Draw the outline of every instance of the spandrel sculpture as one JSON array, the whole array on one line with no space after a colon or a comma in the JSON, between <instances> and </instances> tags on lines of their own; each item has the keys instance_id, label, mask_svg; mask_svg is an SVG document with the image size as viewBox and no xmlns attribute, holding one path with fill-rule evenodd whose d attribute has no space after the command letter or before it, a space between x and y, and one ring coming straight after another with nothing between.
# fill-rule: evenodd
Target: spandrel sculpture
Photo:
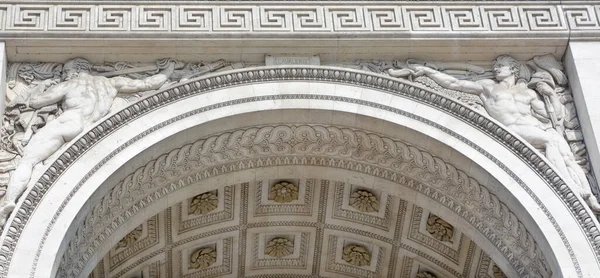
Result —
<instances>
[{"instance_id":1,"label":"spandrel sculpture","mask_svg":"<svg viewBox=\"0 0 600 278\"><path fill-rule=\"evenodd\" d=\"M51 156L66 143L70 141L111 112L122 109L127 103L141 98L155 90L168 85L193 78L212 71L243 67L243 64L231 64L221 60L211 63L190 63L186 64L170 59L157 60L156 65L138 66L125 63L118 63L96 66L81 57L70 60L63 65L58 63L20 64L12 64L9 70L9 89L7 109L3 121L0 149L0 183L8 181L4 196L0 204L0 227L3 227L21 194L26 190L31 178L34 167Z\"/></svg>"},{"instance_id":2,"label":"spandrel sculpture","mask_svg":"<svg viewBox=\"0 0 600 278\"><path fill-rule=\"evenodd\" d=\"M435 69L425 62L421 61L412 64L410 60L399 68L392 68L388 70L390 76L402 78L426 76L442 87L478 96L487 114L506 126L536 148L545 153L549 161L554 165L568 185L573 186L572 190L580 195L595 213L600 213L600 205L593 194L585 173L575 155L565 137L575 140L577 136L569 128L577 125L577 120L566 87L568 82L560 64L550 55L539 56L524 65L507 55L501 55L493 62L492 73L495 80L487 78L476 80L461 79ZM481 77L487 77L484 72Z\"/></svg>"}]
</instances>

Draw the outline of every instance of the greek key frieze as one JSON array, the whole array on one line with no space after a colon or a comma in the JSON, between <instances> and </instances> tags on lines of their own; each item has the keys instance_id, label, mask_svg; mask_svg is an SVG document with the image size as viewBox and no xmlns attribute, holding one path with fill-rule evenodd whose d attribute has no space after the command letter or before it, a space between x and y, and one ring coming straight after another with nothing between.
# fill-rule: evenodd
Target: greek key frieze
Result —
<instances>
[{"instance_id":1,"label":"greek key frieze","mask_svg":"<svg viewBox=\"0 0 600 278\"><path fill-rule=\"evenodd\" d=\"M561 35L567 29L575 30L600 31L600 19L597 15L600 5L525 5L515 4L507 5L499 3L490 4L458 5L450 3L435 6L404 2L393 5L377 3L356 5L340 4L286 6L269 4L229 5L200 5L193 3L173 4L169 2L133 3L117 5L113 2L100 2L96 5L72 3L42 3L38 4L20 3L15 1L0 4L0 31L5 32L5 36L23 36L23 31L33 32L49 36L58 35L62 32L90 32L87 36L104 34L132 36L131 32L171 33L175 36L184 36L181 32L203 33L214 37L229 33L256 33L260 34L275 33L316 33L331 32L347 35L354 33L382 33L397 32L407 34L417 32L447 32L456 32L456 36L464 36L464 32L495 35L510 32L556 32Z\"/></svg>"}]
</instances>

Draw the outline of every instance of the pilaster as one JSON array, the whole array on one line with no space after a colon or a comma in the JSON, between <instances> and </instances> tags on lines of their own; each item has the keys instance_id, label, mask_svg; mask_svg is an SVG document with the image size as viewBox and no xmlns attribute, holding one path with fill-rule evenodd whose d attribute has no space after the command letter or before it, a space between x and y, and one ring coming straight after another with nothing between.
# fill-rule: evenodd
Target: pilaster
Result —
<instances>
[{"instance_id":1,"label":"pilaster","mask_svg":"<svg viewBox=\"0 0 600 278\"><path fill-rule=\"evenodd\" d=\"M585 141L593 172L596 178L600 177L600 150L599 146L600 134L600 42L597 41L593 42L570 42L567 52L564 59L566 70L569 77L571 87L583 135Z\"/></svg>"}]
</instances>

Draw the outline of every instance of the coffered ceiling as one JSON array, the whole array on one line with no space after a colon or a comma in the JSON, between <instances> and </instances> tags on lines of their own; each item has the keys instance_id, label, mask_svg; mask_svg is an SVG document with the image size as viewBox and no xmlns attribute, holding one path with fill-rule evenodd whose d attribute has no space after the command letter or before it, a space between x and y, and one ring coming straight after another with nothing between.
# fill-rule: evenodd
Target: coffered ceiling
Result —
<instances>
[{"instance_id":1,"label":"coffered ceiling","mask_svg":"<svg viewBox=\"0 0 600 278\"><path fill-rule=\"evenodd\" d=\"M115 277L349 277L417 277L422 278L445 277L505 277L492 260L472 241L461 232L461 227L454 227L427 210L397 196L362 185L349 184L332 180L290 178L285 180L260 180L228 185L194 196L149 218L117 243L96 267L90 277L96 278Z\"/></svg>"}]
</instances>

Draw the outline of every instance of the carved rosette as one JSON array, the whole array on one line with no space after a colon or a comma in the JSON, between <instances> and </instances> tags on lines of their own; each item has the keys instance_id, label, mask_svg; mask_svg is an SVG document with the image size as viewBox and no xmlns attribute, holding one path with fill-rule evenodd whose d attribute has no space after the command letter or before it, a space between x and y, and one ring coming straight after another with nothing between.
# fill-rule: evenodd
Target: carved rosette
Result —
<instances>
[{"instance_id":1,"label":"carved rosette","mask_svg":"<svg viewBox=\"0 0 600 278\"><path fill-rule=\"evenodd\" d=\"M142 225L140 225L130 232L117 243L117 249L127 248L131 246L133 244L141 237L143 229Z\"/></svg>"},{"instance_id":2,"label":"carved rosette","mask_svg":"<svg viewBox=\"0 0 600 278\"><path fill-rule=\"evenodd\" d=\"M434 274L430 272L426 271L422 271L418 273L417 272L416 278L436 278L438 277Z\"/></svg>"},{"instance_id":3,"label":"carved rosette","mask_svg":"<svg viewBox=\"0 0 600 278\"><path fill-rule=\"evenodd\" d=\"M452 242L453 235L454 229L452 225L447 222L436 215L430 214L427 221L426 230L435 238L440 241L445 242Z\"/></svg>"},{"instance_id":4,"label":"carved rosette","mask_svg":"<svg viewBox=\"0 0 600 278\"><path fill-rule=\"evenodd\" d=\"M200 248L193 252L190 257L190 261L189 268L192 269L202 269L208 267L216 262L217 255L216 250L210 247L203 247L205 248Z\"/></svg>"},{"instance_id":5,"label":"carved rosette","mask_svg":"<svg viewBox=\"0 0 600 278\"><path fill-rule=\"evenodd\" d=\"M282 181L272 186L269 192L269 199L279 203L288 203L294 200L298 200L298 188L293 183Z\"/></svg>"},{"instance_id":6,"label":"carved rosette","mask_svg":"<svg viewBox=\"0 0 600 278\"><path fill-rule=\"evenodd\" d=\"M507 277L499 267L495 264L494 264L492 268L493 272L493 277L496 278L507 278Z\"/></svg>"},{"instance_id":7,"label":"carved rosette","mask_svg":"<svg viewBox=\"0 0 600 278\"><path fill-rule=\"evenodd\" d=\"M218 197L214 193L210 192L206 192L193 197L193 198L189 205L189 210L188 214L203 215L208 213L216 209L218 205Z\"/></svg>"},{"instance_id":8,"label":"carved rosette","mask_svg":"<svg viewBox=\"0 0 600 278\"><path fill-rule=\"evenodd\" d=\"M369 191L364 189L360 189L352 193L350 197L350 201L349 202L351 206L359 211L364 212L379 212L379 201L375 195Z\"/></svg>"},{"instance_id":9,"label":"carved rosette","mask_svg":"<svg viewBox=\"0 0 600 278\"><path fill-rule=\"evenodd\" d=\"M270 240L265 249L265 254L274 257L279 258L287 256L293 254L294 250L294 246L293 242L285 238L274 238Z\"/></svg>"},{"instance_id":10,"label":"carved rosette","mask_svg":"<svg viewBox=\"0 0 600 278\"><path fill-rule=\"evenodd\" d=\"M370 265L371 255L369 251L364 247L359 245L353 244L349 244L344 247L343 252L342 259L348 263L355 266L361 267Z\"/></svg>"}]
</instances>

